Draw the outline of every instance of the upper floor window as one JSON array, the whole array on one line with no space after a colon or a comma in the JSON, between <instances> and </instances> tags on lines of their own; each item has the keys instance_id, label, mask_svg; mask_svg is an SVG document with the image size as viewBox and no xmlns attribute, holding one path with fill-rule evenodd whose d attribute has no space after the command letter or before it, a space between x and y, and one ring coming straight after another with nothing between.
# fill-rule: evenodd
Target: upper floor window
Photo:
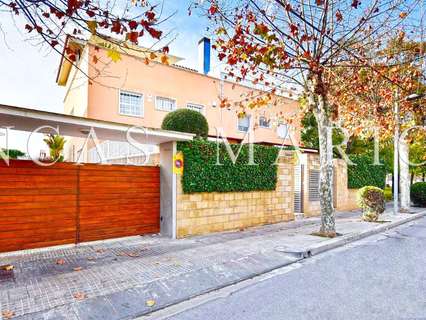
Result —
<instances>
[{"instance_id":1,"label":"upper floor window","mask_svg":"<svg viewBox=\"0 0 426 320\"><path fill-rule=\"evenodd\" d=\"M268 119L264 116L260 116L259 119L259 126L263 128L270 128L270 120Z\"/></svg>"},{"instance_id":2,"label":"upper floor window","mask_svg":"<svg viewBox=\"0 0 426 320\"><path fill-rule=\"evenodd\" d=\"M246 115L245 117L238 117L238 130L243 132L247 132L249 130L250 122L250 116Z\"/></svg>"},{"instance_id":3,"label":"upper floor window","mask_svg":"<svg viewBox=\"0 0 426 320\"><path fill-rule=\"evenodd\" d=\"M287 138L289 130L289 126L287 124L281 123L277 126L277 134L279 138Z\"/></svg>"},{"instance_id":4,"label":"upper floor window","mask_svg":"<svg viewBox=\"0 0 426 320\"><path fill-rule=\"evenodd\" d=\"M156 109L158 110L170 112L168 111L174 111L176 108L176 100L168 98L162 97L156 97Z\"/></svg>"},{"instance_id":5,"label":"upper floor window","mask_svg":"<svg viewBox=\"0 0 426 320\"><path fill-rule=\"evenodd\" d=\"M187 104L187 109L188 109L202 113L204 112L204 107L205 106L196 104L190 103Z\"/></svg>"},{"instance_id":6,"label":"upper floor window","mask_svg":"<svg viewBox=\"0 0 426 320\"><path fill-rule=\"evenodd\" d=\"M136 116L142 117L143 115L143 95L141 94L131 93L133 92L120 91L119 112L119 113L123 115Z\"/></svg>"}]
</instances>

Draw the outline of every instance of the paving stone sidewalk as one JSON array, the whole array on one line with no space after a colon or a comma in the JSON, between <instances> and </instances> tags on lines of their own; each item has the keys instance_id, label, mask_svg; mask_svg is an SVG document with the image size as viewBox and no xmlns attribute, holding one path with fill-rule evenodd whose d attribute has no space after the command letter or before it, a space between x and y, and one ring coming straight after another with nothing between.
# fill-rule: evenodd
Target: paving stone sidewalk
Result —
<instances>
[{"instance_id":1,"label":"paving stone sidewalk","mask_svg":"<svg viewBox=\"0 0 426 320\"><path fill-rule=\"evenodd\" d=\"M130 319L190 298L255 276L292 263L311 255L318 253L425 215L426 211L416 210L416 214L402 214L395 216L387 212L382 216L383 224L360 222L359 212L338 213L337 230L343 235L333 240L309 235L318 229L320 218L312 218L291 222L260 227L238 232L230 232L179 240L172 240L156 235L130 238L54 249L25 251L17 253L0 254L0 265L12 264L14 271L0 271L0 311L14 315L13 319Z\"/></svg>"}]
</instances>

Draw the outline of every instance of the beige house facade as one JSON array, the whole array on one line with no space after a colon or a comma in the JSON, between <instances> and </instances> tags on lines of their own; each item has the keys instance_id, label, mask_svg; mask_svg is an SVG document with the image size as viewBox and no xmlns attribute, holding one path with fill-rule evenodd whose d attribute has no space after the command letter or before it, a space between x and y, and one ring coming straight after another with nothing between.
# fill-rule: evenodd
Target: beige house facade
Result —
<instances>
[{"instance_id":1,"label":"beige house facade","mask_svg":"<svg viewBox=\"0 0 426 320\"><path fill-rule=\"evenodd\" d=\"M73 115L155 129L160 128L163 119L169 112L182 108L192 109L202 113L209 123L209 137L217 137L219 129L230 141L241 142L251 128L253 133L252 142L275 145L299 145L300 137L298 123L292 121L297 118L299 107L298 101L287 94L272 96L267 105L255 109L245 108L245 116L241 117L239 104L247 105L256 98L266 94L266 91L225 80L223 73L199 71L179 66L182 58L168 55L168 65L155 60L146 64L147 49L138 48L120 51L120 60L116 62L112 61L104 40L94 37L87 41L69 37L67 42L76 54L77 59L73 65L66 59L62 59L59 69L57 80L58 85L67 87L64 102L64 113ZM68 145L67 158L74 161L77 156L76 152L81 151L81 141L71 141ZM221 102L226 100L229 104L221 108Z\"/></svg>"}]
</instances>

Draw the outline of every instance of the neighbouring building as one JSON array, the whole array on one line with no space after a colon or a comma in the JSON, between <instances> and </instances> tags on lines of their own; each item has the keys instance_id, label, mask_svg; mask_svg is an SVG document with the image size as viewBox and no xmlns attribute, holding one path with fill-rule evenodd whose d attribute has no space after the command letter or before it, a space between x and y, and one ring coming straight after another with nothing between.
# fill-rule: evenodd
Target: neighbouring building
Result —
<instances>
[{"instance_id":1,"label":"neighbouring building","mask_svg":"<svg viewBox=\"0 0 426 320\"><path fill-rule=\"evenodd\" d=\"M225 134L230 141L241 142L250 126L255 129L253 142L274 145L299 145L300 133L296 124L289 125L280 119L296 117L299 106L297 100L283 90L281 94L275 96L268 106L251 110L245 117L238 117L235 105L242 100L246 102L263 93L259 88L225 80L223 72L210 70L210 39L202 38L199 43L199 71L177 65L183 59L169 54L169 65L163 64L157 59L146 65L145 58L150 51L143 48L129 45L127 49L119 48L121 61L113 62L109 56L108 41L95 37L85 40L68 36L66 47L71 48L76 61L73 65L68 59L62 57L56 81L58 85L67 87L64 102L64 113L72 115L151 128L160 128L163 119L167 113L180 108L188 108L202 113L208 120L210 137L217 137L216 128L223 128ZM101 147L106 158L116 163L123 162L123 153L137 159L139 152L137 148L119 142L103 141ZM67 160L74 161L81 155L86 162L95 162L99 161L98 152L90 145L83 146L82 140L70 139L65 153ZM231 107L221 107L220 103L224 97L231 103ZM140 146L145 149L153 146Z\"/></svg>"}]
</instances>

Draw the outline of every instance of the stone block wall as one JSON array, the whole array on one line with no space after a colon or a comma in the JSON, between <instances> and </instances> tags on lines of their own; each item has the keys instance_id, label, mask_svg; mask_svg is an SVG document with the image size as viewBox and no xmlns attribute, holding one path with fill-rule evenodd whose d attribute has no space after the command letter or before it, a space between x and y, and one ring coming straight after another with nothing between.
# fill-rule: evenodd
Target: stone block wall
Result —
<instances>
[{"instance_id":1,"label":"stone block wall","mask_svg":"<svg viewBox=\"0 0 426 320\"><path fill-rule=\"evenodd\" d=\"M180 238L193 235L197 235L230 230L236 230L244 228L294 220L294 211L293 204L294 200L293 187L293 181L294 175L293 164L287 159L281 159L281 163L278 167L278 178L276 190L270 191L233 192L221 193L216 192L206 193L183 194L180 180L178 177L177 186L177 208L176 212L177 232L177 237Z\"/></svg>"},{"instance_id":2,"label":"stone block wall","mask_svg":"<svg viewBox=\"0 0 426 320\"><path fill-rule=\"evenodd\" d=\"M337 211L350 211L358 208L356 201L356 194L358 189L349 189L347 186L347 165L345 161L341 159L334 159L334 206ZM309 170L319 170L320 166L319 159L319 155L315 154L307 154L304 159L305 170L304 181L304 201L303 205L304 211L304 217L320 216L320 201L313 201L309 200Z\"/></svg>"},{"instance_id":3,"label":"stone block wall","mask_svg":"<svg viewBox=\"0 0 426 320\"><path fill-rule=\"evenodd\" d=\"M353 210L358 208L356 201L356 194L359 189L348 189L347 184L348 177L347 174L347 165L345 161L341 159L335 159L334 161L335 175L334 179L335 183L335 189L334 198L335 196L334 205L336 210L341 211L348 211Z\"/></svg>"}]
</instances>

